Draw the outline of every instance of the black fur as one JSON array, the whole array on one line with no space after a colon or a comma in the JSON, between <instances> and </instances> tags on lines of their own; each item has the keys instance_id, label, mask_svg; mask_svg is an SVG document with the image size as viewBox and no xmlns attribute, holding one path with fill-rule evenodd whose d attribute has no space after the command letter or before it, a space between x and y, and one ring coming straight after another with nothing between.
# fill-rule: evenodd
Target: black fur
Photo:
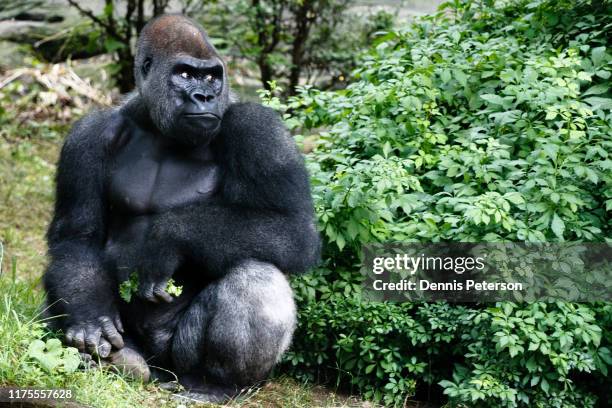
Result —
<instances>
[{"instance_id":1,"label":"black fur","mask_svg":"<svg viewBox=\"0 0 612 408\"><path fill-rule=\"evenodd\" d=\"M108 221L108 202L103 192L109 159L106 146L117 131L117 121L111 121L111 112L96 112L77 122L67 138L61 153L56 180L56 196L54 216L47 234L49 247L50 264L44 276L44 282L53 315L65 315L65 326L69 326L107 315L117 316L116 297L116 283L110 273L103 268L103 251Z\"/></svg>"},{"instance_id":2,"label":"black fur","mask_svg":"<svg viewBox=\"0 0 612 408\"><path fill-rule=\"evenodd\" d=\"M206 137L188 127L180 135L170 134L178 118L173 99L184 94L166 88L174 54L155 41L170 26L179 45L204 64L218 57L201 28L180 16L163 16L150 24L139 44L146 44L146 54L138 53L137 61L148 60L145 69L136 72L139 91L118 108L91 114L75 124L63 147L58 168L55 213L48 232L50 264L43 278L52 315L64 315L55 325L67 333L67 343L103 357L119 352L127 344L151 362L186 377L205 376L209 386L216 383L222 390L262 380L288 344L295 325L295 313L291 291L282 273L302 273L318 263L319 249L307 174L300 154L277 114L259 104L231 102L224 68L222 76L223 88L213 101L222 114L220 126ZM120 300L118 286L132 271L138 271L140 292L130 304ZM161 289L171 277L184 286L183 293L174 300ZM193 44L180 36L194 28L203 35ZM205 84L193 81L190 89L206 91ZM202 194L192 191L198 186L206 187Z\"/></svg>"},{"instance_id":3,"label":"black fur","mask_svg":"<svg viewBox=\"0 0 612 408\"><path fill-rule=\"evenodd\" d=\"M165 269L171 270L185 257L216 276L222 275L230 266L243 259L256 259L270 262L286 273L296 273L305 272L316 263L319 255L318 235L314 227L308 178L302 159L289 135L275 112L256 104L243 103L232 105L224 116L221 134L212 147L222 165L221 194L209 201L195 204L156 216L151 231L152 237L146 250L147 270ZM166 253L166 261L160 263L155 254ZM201 228L214 225L219 227Z\"/></svg>"}]
</instances>

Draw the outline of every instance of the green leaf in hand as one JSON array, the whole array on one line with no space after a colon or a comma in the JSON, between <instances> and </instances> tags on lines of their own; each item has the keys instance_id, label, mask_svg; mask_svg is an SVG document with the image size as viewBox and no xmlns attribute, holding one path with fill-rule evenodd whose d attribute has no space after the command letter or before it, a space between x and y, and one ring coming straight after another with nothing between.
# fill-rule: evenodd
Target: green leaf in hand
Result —
<instances>
[{"instance_id":1,"label":"green leaf in hand","mask_svg":"<svg viewBox=\"0 0 612 408\"><path fill-rule=\"evenodd\" d=\"M167 283L166 290L167 293L173 296L177 297L181 294L183 290L183 286L176 286L175 283L174 279L169 279Z\"/></svg>"},{"instance_id":2,"label":"green leaf in hand","mask_svg":"<svg viewBox=\"0 0 612 408\"><path fill-rule=\"evenodd\" d=\"M131 301L133 295L137 292L139 284L138 276L136 272L130 274L129 279L121 283L119 287L119 292L122 299L128 303ZM175 297L180 296L183 290L183 286L176 286L174 279L169 279L165 289L167 293Z\"/></svg>"},{"instance_id":3,"label":"green leaf in hand","mask_svg":"<svg viewBox=\"0 0 612 408\"><path fill-rule=\"evenodd\" d=\"M133 294L137 292L139 283L138 276L136 272L132 272L129 277L129 279L121 283L119 287L119 292L122 299L128 303L131 301Z\"/></svg>"}]
</instances>

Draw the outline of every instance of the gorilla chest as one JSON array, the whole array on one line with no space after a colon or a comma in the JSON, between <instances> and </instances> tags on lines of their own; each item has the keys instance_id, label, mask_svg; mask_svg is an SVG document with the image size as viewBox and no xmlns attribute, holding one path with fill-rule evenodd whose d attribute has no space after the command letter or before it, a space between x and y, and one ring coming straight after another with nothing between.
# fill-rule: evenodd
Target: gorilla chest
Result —
<instances>
[{"instance_id":1,"label":"gorilla chest","mask_svg":"<svg viewBox=\"0 0 612 408\"><path fill-rule=\"evenodd\" d=\"M109 192L111 208L120 212L143 214L162 211L199 201L205 200L214 194L219 184L219 169L207 151L176 151L165 146L155 139L144 134L137 134L125 145L115 157L110 174Z\"/></svg>"}]
</instances>

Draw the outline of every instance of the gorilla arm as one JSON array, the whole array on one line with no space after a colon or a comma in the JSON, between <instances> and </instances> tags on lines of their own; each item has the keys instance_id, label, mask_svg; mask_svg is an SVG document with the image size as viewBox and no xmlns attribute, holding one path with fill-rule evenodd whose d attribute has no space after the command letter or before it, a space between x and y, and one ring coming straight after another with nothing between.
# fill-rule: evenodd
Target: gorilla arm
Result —
<instances>
[{"instance_id":1,"label":"gorilla arm","mask_svg":"<svg viewBox=\"0 0 612 408\"><path fill-rule=\"evenodd\" d=\"M111 351L111 344L118 348L123 347L123 340L117 329L122 327L114 303L116 286L102 264L102 254L106 231L106 211L103 190L107 160L104 140L118 132L121 120L107 112L93 113L75 124L62 150L57 175L57 194L54 216L47 235L49 247L50 264L44 276L44 284L47 291L50 311L53 315L65 315L60 326L65 331L67 342L84 351L104 357Z\"/></svg>"},{"instance_id":2,"label":"gorilla arm","mask_svg":"<svg viewBox=\"0 0 612 408\"><path fill-rule=\"evenodd\" d=\"M141 270L146 271L146 292L153 290L167 280L183 261L195 262L213 276L222 276L229 267L242 260L250 258L272 263L285 273L297 273L306 271L318 262L320 246L318 234L315 227L308 177L303 161L291 137L275 112L258 104L235 104L230 107L223 118L222 129L213 146L216 159L222 168L222 187L218 197L209 201L178 208L159 215L155 218L146 246L144 260Z\"/></svg>"}]
</instances>

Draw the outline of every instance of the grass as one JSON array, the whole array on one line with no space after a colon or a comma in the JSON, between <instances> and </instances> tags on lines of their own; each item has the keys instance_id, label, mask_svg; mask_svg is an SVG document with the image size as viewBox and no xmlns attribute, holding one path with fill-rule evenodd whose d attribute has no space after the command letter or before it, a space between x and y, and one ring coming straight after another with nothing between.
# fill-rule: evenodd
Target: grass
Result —
<instances>
[{"instance_id":1,"label":"grass","mask_svg":"<svg viewBox=\"0 0 612 408\"><path fill-rule=\"evenodd\" d=\"M46 247L44 235L52 213L55 166L63 139L75 117L58 119L54 114L65 106L51 107L43 115L30 96L38 91L17 84L14 89L0 95L0 240L4 251L0 259L0 359L0 386L27 386L43 388L68 388L74 391L78 402L94 407L166 407L193 406L177 400L154 384L145 384L129 380L109 370L98 368L67 373L60 370L45 371L37 361L28 356L28 346L37 339L47 340L55 335L46 329L42 315L44 300L40 279L46 266ZM232 407L328 407L371 406L357 399L341 396L319 386L301 384L286 376L279 376L226 405ZM215 406L210 404L197 404L197 406Z\"/></svg>"}]
</instances>

